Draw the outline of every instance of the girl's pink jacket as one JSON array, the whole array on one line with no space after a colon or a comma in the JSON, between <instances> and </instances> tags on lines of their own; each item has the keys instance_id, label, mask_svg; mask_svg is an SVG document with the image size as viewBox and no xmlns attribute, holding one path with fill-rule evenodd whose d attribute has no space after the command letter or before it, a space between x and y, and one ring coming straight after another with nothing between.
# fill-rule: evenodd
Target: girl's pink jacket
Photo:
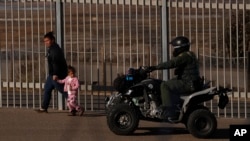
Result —
<instances>
[{"instance_id":1,"label":"girl's pink jacket","mask_svg":"<svg viewBox=\"0 0 250 141\"><path fill-rule=\"evenodd\" d=\"M64 91L67 92L68 90L67 89L69 84L71 88L71 93L73 94L77 94L77 91L79 87L79 79L78 81L77 77L70 78L72 79L70 84L68 83L68 79L71 77L67 76L66 78L61 80L57 80L58 83L64 84Z\"/></svg>"}]
</instances>

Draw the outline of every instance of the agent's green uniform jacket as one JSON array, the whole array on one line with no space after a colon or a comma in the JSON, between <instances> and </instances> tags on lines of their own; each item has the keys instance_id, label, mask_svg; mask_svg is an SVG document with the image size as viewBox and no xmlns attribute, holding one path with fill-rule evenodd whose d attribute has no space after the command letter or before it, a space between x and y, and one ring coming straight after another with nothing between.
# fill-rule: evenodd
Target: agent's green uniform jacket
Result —
<instances>
[{"instance_id":1,"label":"agent's green uniform jacket","mask_svg":"<svg viewBox=\"0 0 250 141\"><path fill-rule=\"evenodd\" d=\"M165 106L172 106L173 100L173 94L183 95L187 95L197 90L199 86L200 80L199 65L198 60L193 52L189 51L187 51L181 53L177 56L166 62L161 63L155 68L159 70L175 68L175 75L177 75L177 77L167 81L162 82L161 86L162 98L162 105Z\"/></svg>"}]
</instances>

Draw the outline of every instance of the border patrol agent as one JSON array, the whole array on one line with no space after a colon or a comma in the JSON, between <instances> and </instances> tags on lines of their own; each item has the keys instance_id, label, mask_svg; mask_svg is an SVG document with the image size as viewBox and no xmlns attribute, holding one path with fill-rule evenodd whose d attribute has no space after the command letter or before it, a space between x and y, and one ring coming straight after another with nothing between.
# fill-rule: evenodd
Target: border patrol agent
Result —
<instances>
[{"instance_id":1,"label":"border patrol agent","mask_svg":"<svg viewBox=\"0 0 250 141\"><path fill-rule=\"evenodd\" d=\"M189 94L193 92L198 90L200 87L200 81L199 65L198 60L194 52L190 51L190 43L188 38L183 36L178 36L170 42L174 49L173 54L173 58L170 60L166 62L161 63L156 66L151 66L150 69L153 70L157 70L170 69L175 68L175 75L177 76L167 81L163 81L161 84L161 94L162 104L159 109L159 110L164 112L164 110L167 111L167 115L164 116L170 116L170 117L174 115L176 107L173 106L174 100L175 95L179 96L185 94Z\"/></svg>"}]
</instances>

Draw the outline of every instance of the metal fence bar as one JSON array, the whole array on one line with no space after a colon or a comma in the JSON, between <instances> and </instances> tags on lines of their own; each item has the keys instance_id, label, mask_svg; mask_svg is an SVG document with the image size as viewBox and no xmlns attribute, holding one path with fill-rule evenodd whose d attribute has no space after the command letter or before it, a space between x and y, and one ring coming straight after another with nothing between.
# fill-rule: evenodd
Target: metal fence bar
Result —
<instances>
[{"instance_id":1,"label":"metal fence bar","mask_svg":"<svg viewBox=\"0 0 250 141\"><path fill-rule=\"evenodd\" d=\"M93 37L92 28L92 3L91 5L92 1L93 0L90 0L89 7L89 15L90 23L89 27L90 25L89 29L90 35L89 34L90 38L90 53L91 51L90 58L90 68L91 66L90 73L91 76L90 81L92 84L93 80L93 44L92 35ZM94 101L93 92L91 89L91 101L90 99L91 103L91 111L95 110L94 109L94 103L93 105ZM105 31L105 27L106 27L105 25L104 29Z\"/></svg>"},{"instance_id":2,"label":"metal fence bar","mask_svg":"<svg viewBox=\"0 0 250 141\"><path fill-rule=\"evenodd\" d=\"M205 54L205 47L204 49L205 45L205 38L204 33L205 35L205 29L204 31L205 27L205 13L204 15L205 11L205 7L204 0L202 0L202 7L203 5L202 10L202 54ZM203 56L202 60L203 60L202 64L204 65L202 67L204 68L203 73L201 73L202 76L206 76L206 71L205 60L205 56ZM206 103L203 104L206 106Z\"/></svg>"},{"instance_id":3,"label":"metal fence bar","mask_svg":"<svg viewBox=\"0 0 250 141\"><path fill-rule=\"evenodd\" d=\"M142 15L141 14L142 20L142 29L141 27L142 33L142 53L143 57L142 60L142 64L145 65L146 64L145 61L146 61L145 58L145 30L144 32L145 24L145 17L144 19L145 15L145 7L142 7L142 11L141 9ZM143 1L143 5L145 5L145 1ZM125 69L125 66L124 67Z\"/></svg>"},{"instance_id":4,"label":"metal fence bar","mask_svg":"<svg viewBox=\"0 0 250 141\"><path fill-rule=\"evenodd\" d=\"M236 49L237 51L236 56L239 57L239 42L238 37L239 39L239 31L238 33L239 29L239 25L238 27L239 23L239 15L238 17L239 12L238 9L239 11L238 7L239 9L238 4L238 0L236 0L236 8L235 10L236 14L236 18L235 16L236 20L236 43L237 49ZM239 95L237 99L238 105L238 109L237 114L238 112L238 116L240 119L240 97L239 82L239 60L237 57L236 61L237 71L236 77L237 79L236 78L237 83L236 88L237 86L237 90L239 93Z\"/></svg>"},{"instance_id":5,"label":"metal fence bar","mask_svg":"<svg viewBox=\"0 0 250 141\"><path fill-rule=\"evenodd\" d=\"M0 93L1 91L0 96L0 109L3 105L2 100L3 102L2 94L2 90L3 92L2 87L3 84L2 79L2 50L0 53L0 69L1 67L0 72Z\"/></svg>"},{"instance_id":6,"label":"metal fence bar","mask_svg":"<svg viewBox=\"0 0 250 141\"><path fill-rule=\"evenodd\" d=\"M218 81L219 79L219 66L218 68L219 64L219 45L218 38L219 40L218 31L218 3L217 3L218 1L216 0L217 5L216 3L216 5L215 16L216 14L215 19L216 17L215 22L216 25L215 30L216 34L215 32L216 42L215 40L216 44L216 47L215 45L216 51L216 58L217 56L216 63L216 68L217 66L216 70L217 74L216 72L216 80ZM220 110L217 106L217 113L221 113L220 112ZM217 85L215 86L219 87L219 86L218 82ZM217 99L217 104L219 101L219 99ZM220 117L220 116L219 114L216 116Z\"/></svg>"},{"instance_id":7,"label":"metal fence bar","mask_svg":"<svg viewBox=\"0 0 250 141\"><path fill-rule=\"evenodd\" d=\"M131 25L132 27L131 22L131 4L132 6L131 1L129 1L129 7L128 5L129 9L128 11L129 13L129 19L128 23L129 27L129 36L128 34L129 38L129 55L131 59L132 57L132 53L131 55L132 51L132 48L131 43L132 45L131 40L131 34L132 36L131 29ZM133 60L129 59L129 67L132 67L132 61Z\"/></svg>"},{"instance_id":8,"label":"metal fence bar","mask_svg":"<svg viewBox=\"0 0 250 141\"><path fill-rule=\"evenodd\" d=\"M244 77L244 96L245 94L244 99L244 113L245 113L244 117L246 118L248 117L247 112L247 95L248 91L247 86L247 78L248 77ZM242 16L243 20L242 18L243 22L243 31L247 30L246 29L246 24L244 23L246 23L245 19L246 13L245 15L246 11L246 7L245 3L246 4L245 0L243 0L243 18ZM245 76L247 76L247 62L245 58L244 61L244 72L243 72ZM246 35L244 31L243 33L243 43L245 43L246 41ZM243 44L243 50L247 50L246 47L246 46L247 45ZM244 57L246 58L247 57L246 54L248 53L244 53Z\"/></svg>"},{"instance_id":9,"label":"metal fence bar","mask_svg":"<svg viewBox=\"0 0 250 141\"><path fill-rule=\"evenodd\" d=\"M216 79L218 82L219 78L219 68L218 67L219 61L218 57L219 59L219 46L218 37L219 39L218 32L218 5L216 5L216 9L215 12L216 18L215 16L216 19L215 20L216 28L215 26L216 30L215 28L216 32L215 30L216 34L215 32L216 40L216 58L217 56L216 63L216 67L217 65L216 72L217 72L216 75ZM217 114L218 112L217 116L220 117L220 116L219 112L220 114L220 110L217 106ZM219 85L217 82L217 87L219 87ZM219 102L219 99L217 99L217 102ZM216 0L216 4L218 1Z\"/></svg>"},{"instance_id":10,"label":"metal fence bar","mask_svg":"<svg viewBox=\"0 0 250 141\"><path fill-rule=\"evenodd\" d=\"M159 56L161 56L160 52L159 54L158 51L160 47L160 45L158 41L159 35L159 29L157 28L158 24L158 20L157 19L159 18L158 15L159 17L158 12L159 9L158 8L160 7L156 6L155 7L155 17L156 21L155 26L156 31L155 29L155 33L156 39L155 37L155 42L156 48L155 46L156 58L156 64L159 64ZM163 40L167 40L167 37L166 36L162 36ZM157 76L155 77L160 78L160 76L157 70ZM165 17L165 21L166 19L168 17ZM138 48L138 52L139 54L139 50ZM155 4L158 5L158 3ZM164 47L164 45L161 46ZM162 58L161 60L163 60ZM167 24L166 25L167 27Z\"/></svg>"},{"instance_id":11,"label":"metal fence bar","mask_svg":"<svg viewBox=\"0 0 250 141\"><path fill-rule=\"evenodd\" d=\"M122 44L123 52L122 50L123 58L123 72L124 74L126 70L125 69L126 62L125 57L125 39L124 41L125 37L125 0L123 0L122 7Z\"/></svg>"},{"instance_id":12,"label":"metal fence bar","mask_svg":"<svg viewBox=\"0 0 250 141\"><path fill-rule=\"evenodd\" d=\"M115 4L115 9L116 13L115 18L115 23L116 29L115 27L116 31L116 39L119 39L119 24L118 19L119 21L118 17L119 19L118 14L118 1L120 0L117 0ZM117 56L119 56L120 50L119 47L119 40L116 40L116 56ZM116 71L119 72L119 64L118 62L116 66ZM121 61L120 60L120 58L118 57L116 59L117 62ZM98 23L96 27L98 30ZM98 9L96 14L98 15L97 12L98 14ZM99 60L99 56L98 59L96 60Z\"/></svg>"},{"instance_id":13,"label":"metal fence bar","mask_svg":"<svg viewBox=\"0 0 250 141\"><path fill-rule=\"evenodd\" d=\"M79 66L78 68L77 66L77 75L79 79L80 77L79 78L80 72L80 57L79 51L80 53L79 46L80 42L79 41L79 29L78 31L79 27L79 16L78 12L79 14L79 9L80 5L77 4L76 9L76 19L77 23L76 28L77 30L76 31L77 37L76 35L77 41L76 40L77 44L77 47L76 45L77 50L76 48L77 52L78 52L76 61L77 61L76 65ZM78 88L78 94L79 92L78 97L78 103L80 103L80 91Z\"/></svg>"},{"instance_id":14,"label":"metal fence bar","mask_svg":"<svg viewBox=\"0 0 250 141\"><path fill-rule=\"evenodd\" d=\"M149 13L148 18L149 22L148 20L149 24L149 56L150 60L149 58L149 64L152 64L152 31L151 16L151 7L152 3L150 0L149 7L148 15Z\"/></svg>"},{"instance_id":15,"label":"metal fence bar","mask_svg":"<svg viewBox=\"0 0 250 141\"><path fill-rule=\"evenodd\" d=\"M14 38L13 34L14 30L13 32L13 24L14 26L13 21L14 17L13 16L13 3L11 0L10 7L11 10L10 11L11 25L10 23L11 27L11 41L10 41L12 45L10 49L11 49L11 56L10 60L11 58L10 64L11 62L11 67L14 68L14 62L15 64L14 57L14 50L13 52L14 48L14 45L13 36ZM13 86L13 95L12 93L13 98L12 103L13 101L13 107L16 107L15 99L16 99L15 95L15 91ZM13 84L15 85L15 79L14 75L15 71L13 68L11 72L12 78L12 80L10 81L14 82Z\"/></svg>"},{"instance_id":16,"label":"metal fence bar","mask_svg":"<svg viewBox=\"0 0 250 141\"><path fill-rule=\"evenodd\" d=\"M185 15L185 11L183 10L185 10L184 5L184 3L185 5L184 0L182 0L181 5L182 8L183 6L182 11L182 15L181 13L182 17L182 30L181 28L182 32L182 35L185 36L185 29L184 31L185 27L185 18L184 20ZM179 35L178 34L178 36L179 36Z\"/></svg>"},{"instance_id":17,"label":"metal fence bar","mask_svg":"<svg viewBox=\"0 0 250 141\"><path fill-rule=\"evenodd\" d=\"M96 57L97 63L97 80L98 82L102 81L100 79L100 72L101 74L100 68L101 70L100 66L100 62L97 60L99 60L103 57L99 56L100 52L101 54L100 49L101 49L100 45L99 40L96 41L97 59ZM99 32L99 5L98 2L95 6L96 10L96 24L95 22L96 26L95 26L96 28L96 38L98 39L100 37ZM100 91L98 91L98 109L100 109ZM116 6L116 26L117 28L115 29L118 29L117 16L117 3ZM116 38L118 38L118 30L115 31L117 31L116 34ZM118 39L117 41L117 49L118 47ZM117 70L118 72L118 68L119 68L117 63ZM104 93L105 97L106 95L106 90ZM98 85L100 85L99 83ZM118 54L118 51L117 52Z\"/></svg>"},{"instance_id":18,"label":"metal fence bar","mask_svg":"<svg viewBox=\"0 0 250 141\"><path fill-rule=\"evenodd\" d=\"M176 31L175 34L176 32L175 36L178 36L178 8L177 3L174 3L177 5L173 6L175 7L175 20L176 24L174 25L176 25L175 30ZM174 5L174 4L173 2L172 5ZM176 1L177 1L178 0L176 0ZM171 52L172 52L172 51L171 50Z\"/></svg>"},{"instance_id":19,"label":"metal fence bar","mask_svg":"<svg viewBox=\"0 0 250 141\"><path fill-rule=\"evenodd\" d=\"M86 65L86 60L85 62L86 58L86 40L85 42L86 36L86 31L85 33L86 29L85 20L86 22L85 13L85 4L83 1L82 8L83 6L82 10L83 16L82 15L83 22L82 20L83 24L83 32L82 30L83 34L83 48L84 54L83 52L84 56L84 60L83 64L84 62L83 66L85 69ZM86 96L87 90L87 71L84 71L83 75L84 79L85 88L84 89L84 94L85 92L84 99L84 107L86 111L87 107L87 94Z\"/></svg>"},{"instance_id":20,"label":"metal fence bar","mask_svg":"<svg viewBox=\"0 0 250 141\"><path fill-rule=\"evenodd\" d=\"M135 32L136 36L136 54L137 52L136 56L137 60L135 61L137 62L136 65L137 69L139 66L139 53L138 55L139 52L138 42L139 43L138 39L139 41L138 36L138 1L136 1L136 6L135 4L136 12L136 26L135 24L136 28Z\"/></svg>"},{"instance_id":21,"label":"metal fence bar","mask_svg":"<svg viewBox=\"0 0 250 141\"><path fill-rule=\"evenodd\" d=\"M247 58L246 63L247 67L246 65L247 69L246 75L247 79L246 82L247 80L247 87L246 88L248 93L250 84L249 82L250 80L250 51L247 51L246 56ZM244 103L245 107L247 107L247 103L245 98L245 105ZM245 115L245 119L246 118L249 116ZM247 95L245 96L249 98ZM245 108L246 110L248 109L246 108ZM246 113L247 115L247 112Z\"/></svg>"},{"instance_id":22,"label":"metal fence bar","mask_svg":"<svg viewBox=\"0 0 250 141\"><path fill-rule=\"evenodd\" d=\"M232 4L230 4L229 13L229 26L231 27L232 25L231 20L232 22L231 16L232 16L231 12L232 14ZM230 46L230 50L229 48L230 52L230 58L232 58L232 41L231 43L232 39L231 34L229 35L230 37L229 36L230 40L229 38ZM230 61L230 68L229 66L230 72L230 76L232 76L232 64ZM233 107L233 99L231 96L231 107ZM231 117L233 117L233 108L231 108ZM230 82L232 87L232 77L230 77ZM229 31L231 33L232 33L232 29L230 28Z\"/></svg>"},{"instance_id":23,"label":"metal fence bar","mask_svg":"<svg viewBox=\"0 0 250 141\"><path fill-rule=\"evenodd\" d=\"M192 38L191 25L191 7L190 9L191 5L191 0L189 0L189 4L188 13L188 18L189 22L188 20L189 27L188 25L189 30L189 34L188 35L190 36L188 36L191 40ZM197 52L196 51L196 53L197 53Z\"/></svg>"},{"instance_id":24,"label":"metal fence bar","mask_svg":"<svg viewBox=\"0 0 250 141\"><path fill-rule=\"evenodd\" d=\"M7 24L8 26L8 22L7 18L8 20L7 13L7 3L5 0L5 31L6 35L5 33L6 37L5 35L6 46L5 51L8 52L8 44L7 46L8 40L8 28ZM6 105L8 108L9 104L9 90L7 85L6 94ZM8 68L10 67L7 66L8 62L8 54L6 53L5 57L6 63L5 62L6 67L5 65L6 70L7 71L5 72L9 72ZM6 81L9 82L9 78L8 73L6 75ZM8 83L7 84L8 86Z\"/></svg>"},{"instance_id":25,"label":"metal fence bar","mask_svg":"<svg viewBox=\"0 0 250 141\"><path fill-rule=\"evenodd\" d=\"M112 35L112 26L113 28L112 23L112 3L110 3L109 5L108 3L109 18L109 23L108 21L109 25L109 63L110 61L109 65L111 66L109 66L110 84L108 85L112 85L112 81L113 79L112 75L113 71L113 63L112 58L113 60L112 53L113 55L112 42L113 44Z\"/></svg>"},{"instance_id":26,"label":"metal fence bar","mask_svg":"<svg viewBox=\"0 0 250 141\"><path fill-rule=\"evenodd\" d=\"M54 2L52 1L50 1L49 12L49 17L51 22L50 23L49 22L50 26L49 32L50 31L56 32L57 36L61 36L62 35L58 35L57 31L59 30L54 31L52 30L56 28L54 27L53 26L53 22L56 23L55 20L57 21L53 16L54 11L55 13L55 8L56 6ZM58 94L57 91L54 91L54 94L52 94L52 100L51 98L52 104L52 108L54 109L58 106L60 105L56 105L55 98L56 100L56 96L54 95L60 96L56 94ZM48 31L44 32L47 33ZM48 75L47 73L46 77ZM62 45L61 42L60 44ZM61 100L61 97L60 98Z\"/></svg>"},{"instance_id":27,"label":"metal fence bar","mask_svg":"<svg viewBox=\"0 0 250 141\"><path fill-rule=\"evenodd\" d=\"M225 1L223 0L222 16L222 28L223 28L222 32L222 36L225 37ZM225 76L226 72L225 74L226 70L225 68L226 64L226 60L227 59L223 59L223 85L225 88L226 84L226 74ZM226 55L225 50L225 38L222 39L223 54L223 56L222 54L223 58L225 58ZM224 116L225 118L227 115L227 107L225 107L224 112L225 113Z\"/></svg>"},{"instance_id":28,"label":"metal fence bar","mask_svg":"<svg viewBox=\"0 0 250 141\"><path fill-rule=\"evenodd\" d=\"M47 25L46 22L46 3L44 0L43 5L43 22L44 20L43 25L43 29L44 29L43 33L46 33L47 32L46 28L47 30L46 25ZM39 108L41 108L42 102L42 93L43 92L39 91ZM47 59L48 58L44 57L44 61L42 62L44 62L44 66L42 67L46 68L47 63ZM47 68L46 70L45 68L45 78L47 76L48 72ZM46 52L45 51L43 55L46 56ZM45 48L47 47L43 46L45 50Z\"/></svg>"},{"instance_id":29,"label":"metal fence bar","mask_svg":"<svg viewBox=\"0 0 250 141\"><path fill-rule=\"evenodd\" d=\"M41 55L42 54L38 53L38 61L39 63L38 68L39 72L38 70L39 77L38 75L38 81L40 82L42 81L41 76L42 75L41 70L42 66L41 68L41 63L39 62L43 61L41 59ZM40 14L41 14L39 9L37 8L37 20L38 22L37 27L38 25L37 33L37 37L41 36L40 35L39 33L41 32L40 27L41 29L40 24L40 18L41 18ZM37 40L38 38L37 43L38 50L41 50L41 44L40 46L41 39L40 41L38 37ZM42 90L41 85L39 85L38 92L40 95L42 92ZM40 7L40 2L37 1L36 6L37 7ZM39 105L41 105L40 103L41 99L39 95L39 97ZM34 105L33 108L34 108L36 107L34 103ZM21 95L21 90L20 93ZM36 102L34 101L35 104ZM20 72L21 74L21 71Z\"/></svg>"},{"instance_id":30,"label":"metal fence bar","mask_svg":"<svg viewBox=\"0 0 250 141\"><path fill-rule=\"evenodd\" d=\"M209 80L213 80L212 75L212 56L211 58L212 54L212 44L211 46L212 42L212 33L211 29L212 31L211 22L212 24L211 19L212 18L211 15L212 15L211 12L211 0L209 0L209 4L210 4L208 9L209 11L209 15L208 13L209 19L208 18L209 27L208 25L209 32L208 30L209 34L208 32L209 36L209 40L208 38L209 42L209 59L210 57L209 62ZM210 101L210 108L212 112L212 108L213 106L212 101Z\"/></svg>"},{"instance_id":31,"label":"metal fence bar","mask_svg":"<svg viewBox=\"0 0 250 141\"><path fill-rule=\"evenodd\" d=\"M27 20L23 21L26 23L24 23L25 27L24 26L25 30L25 40L24 38L25 42L25 49L24 47L25 53L25 75L26 89L25 88L26 96L25 94L26 98L25 96L26 102L25 100L26 104L25 102L26 106L27 109L28 107L28 73L27 58L27 50L28 52L27 47L28 43L27 42ZM24 19L28 18L27 17L27 12L25 9L24 14ZM27 6L26 1L24 4L24 7L26 10Z\"/></svg>"},{"instance_id":32,"label":"metal fence bar","mask_svg":"<svg viewBox=\"0 0 250 141\"><path fill-rule=\"evenodd\" d=\"M72 46L73 43L72 26L70 26L69 29L69 36L70 34L69 38L70 38L69 44L70 58L69 57L70 61L69 61L71 65L73 62L73 58L72 60L73 56L73 53L72 55L73 51L72 49L73 45ZM72 2L70 2L69 5L69 25L73 25L72 22ZM65 8L64 11L66 11Z\"/></svg>"},{"instance_id":33,"label":"metal fence bar","mask_svg":"<svg viewBox=\"0 0 250 141\"><path fill-rule=\"evenodd\" d=\"M31 71L32 75L32 81L31 79L33 87L32 90L32 104L33 106L31 107L35 108L35 67L33 62L32 65L32 73ZM34 8L33 10L34 5L32 1L31 2L31 8L30 6L31 12L31 44L34 45L34 35L33 37L34 33L34 24L35 26L34 21L34 17L33 19L34 15ZM34 59L34 53L32 53L31 58L33 61ZM32 52L34 52L34 46L32 46L31 49ZM37 24L36 25L37 27Z\"/></svg>"},{"instance_id":34,"label":"metal fence bar","mask_svg":"<svg viewBox=\"0 0 250 141\"><path fill-rule=\"evenodd\" d=\"M21 81L23 78L22 73L21 73L23 69L21 68L22 64L20 63L22 63L21 60L21 22L20 24L21 15L20 17L21 13L20 7L24 6L23 5L21 6L22 3L19 1L18 2L18 15L19 23L18 21L19 31L19 35L18 33L19 37L19 77ZM22 92L23 88L21 86L22 86L20 82L20 95L19 93L20 102L20 106L21 108L23 103L22 99L23 95L22 97Z\"/></svg>"},{"instance_id":35,"label":"metal fence bar","mask_svg":"<svg viewBox=\"0 0 250 141\"><path fill-rule=\"evenodd\" d=\"M195 33L196 37L195 35L196 41L195 40L196 47L195 52L198 54L199 54L200 49L199 48L200 45L198 41L198 36L199 38L198 33L198 5L197 7L198 3L198 0L194 1L196 2L195 11L195 28L196 32ZM200 59L198 55L198 57L198 61Z\"/></svg>"}]
</instances>

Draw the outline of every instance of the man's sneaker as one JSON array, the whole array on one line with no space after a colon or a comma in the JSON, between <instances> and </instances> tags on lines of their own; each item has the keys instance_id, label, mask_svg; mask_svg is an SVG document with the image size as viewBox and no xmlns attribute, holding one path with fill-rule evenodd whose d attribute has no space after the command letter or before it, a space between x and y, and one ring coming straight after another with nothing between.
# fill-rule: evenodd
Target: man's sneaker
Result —
<instances>
[{"instance_id":1,"label":"man's sneaker","mask_svg":"<svg viewBox=\"0 0 250 141\"><path fill-rule=\"evenodd\" d=\"M39 108L41 109L34 110L37 111L39 113L48 113L47 109Z\"/></svg>"}]
</instances>

